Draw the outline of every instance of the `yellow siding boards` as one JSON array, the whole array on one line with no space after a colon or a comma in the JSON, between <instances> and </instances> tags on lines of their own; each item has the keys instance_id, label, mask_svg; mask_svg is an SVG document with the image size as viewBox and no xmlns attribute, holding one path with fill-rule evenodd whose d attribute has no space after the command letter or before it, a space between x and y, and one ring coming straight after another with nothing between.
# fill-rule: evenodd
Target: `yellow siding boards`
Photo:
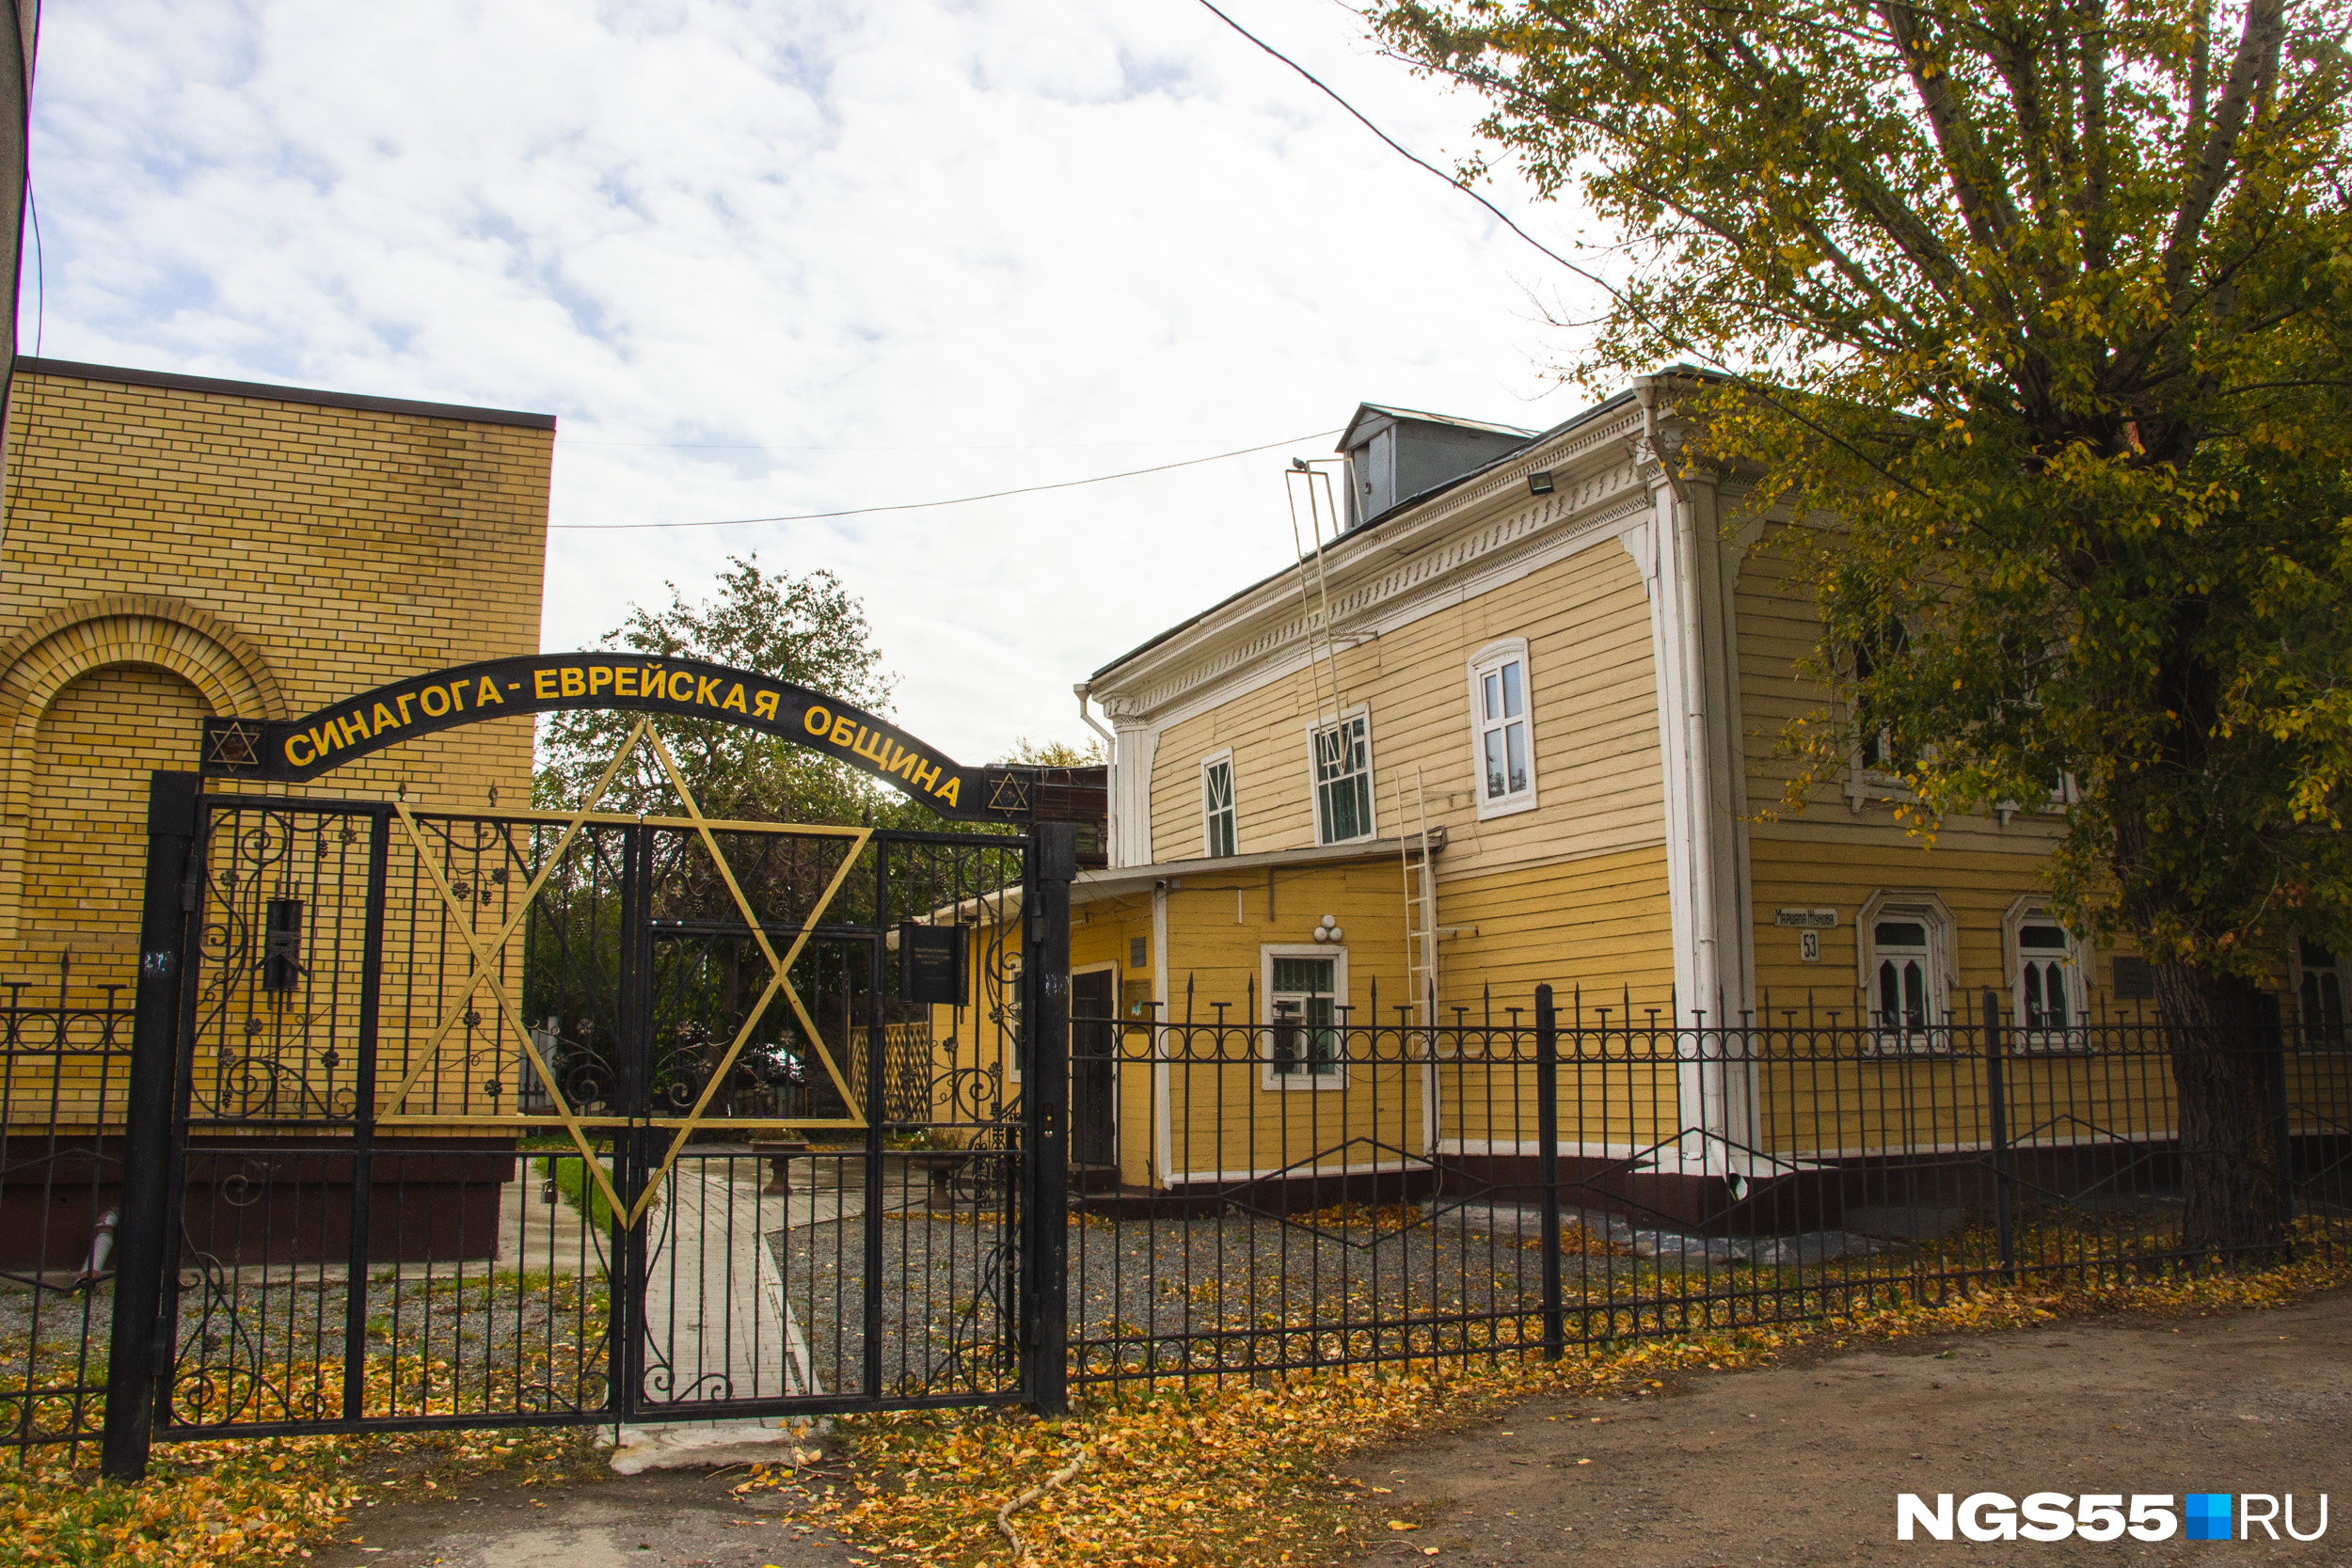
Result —
<instances>
[{"instance_id":1,"label":"yellow siding boards","mask_svg":"<svg viewBox=\"0 0 2352 1568\"><path fill-rule=\"evenodd\" d=\"M1453 834L1444 867L1447 876L1475 875L1539 858L1604 851L1661 838L1663 823L1649 610L1638 569L1624 550L1606 539L1570 557L1339 653L1337 663L1348 704L1369 705L1378 832L1385 835L1417 824L1398 820L1396 788L1421 774L1432 823ZM1314 710L1315 675L1303 669L1170 726L1159 736L1152 771L1152 859L1194 859L1204 853L1199 766L1206 756L1230 747L1233 753L1238 849L1246 854L1313 844L1308 725ZM1473 798L1467 662L1488 643L1514 635L1528 640L1531 706L1535 721L1537 810L1479 822Z\"/></svg>"},{"instance_id":2,"label":"yellow siding boards","mask_svg":"<svg viewBox=\"0 0 2352 1568\"><path fill-rule=\"evenodd\" d=\"M1792 765L1772 753L1789 723L1831 705L1828 689L1804 675L1798 666L1814 653L1820 626L1806 586L1791 575L1788 562L1777 546L1778 531L1768 531L1742 560L1736 602L1746 787L1753 811L1777 815ZM1783 835L1834 844L1867 843L1896 853L1919 844L1905 834L1889 803L1874 799L1856 814L1839 787L1827 787L1804 809L1774 825ZM1939 848L2043 855L2060 831L2053 818L2032 813L2017 813L2005 824L1989 815L1949 819L1939 828Z\"/></svg>"}]
</instances>

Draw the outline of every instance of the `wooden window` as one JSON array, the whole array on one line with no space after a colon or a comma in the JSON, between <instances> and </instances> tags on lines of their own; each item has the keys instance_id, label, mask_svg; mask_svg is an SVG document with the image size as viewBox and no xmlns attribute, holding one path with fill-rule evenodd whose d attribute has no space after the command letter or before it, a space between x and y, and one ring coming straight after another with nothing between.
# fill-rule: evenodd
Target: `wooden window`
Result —
<instances>
[{"instance_id":1,"label":"wooden window","mask_svg":"<svg viewBox=\"0 0 2352 1568\"><path fill-rule=\"evenodd\" d=\"M1333 724L1311 729L1317 842L1327 845L1375 836L1368 714L1360 709Z\"/></svg>"},{"instance_id":2,"label":"wooden window","mask_svg":"<svg viewBox=\"0 0 2352 1568\"><path fill-rule=\"evenodd\" d=\"M1344 1087L1346 1062L1343 1027L1346 1003L1346 953L1330 947L1270 946L1261 949L1264 992L1265 1057L1262 1083L1266 1089L1317 1089Z\"/></svg>"},{"instance_id":3,"label":"wooden window","mask_svg":"<svg viewBox=\"0 0 2352 1568\"><path fill-rule=\"evenodd\" d=\"M1879 703L1867 696L1857 699L1856 713L1860 768L1868 773L1894 772L1913 760L1899 748L1892 725L1881 711ZM1857 681L1866 681L1883 673L1908 651L1908 630L1899 619L1888 618L1874 634L1859 639L1852 649L1853 671Z\"/></svg>"},{"instance_id":4,"label":"wooden window","mask_svg":"<svg viewBox=\"0 0 2352 1568\"><path fill-rule=\"evenodd\" d=\"M2030 911L2013 922L2010 941L2012 1021L2021 1048L2060 1048L2077 1042L2088 1021L2087 965L2069 932L2042 911Z\"/></svg>"},{"instance_id":5,"label":"wooden window","mask_svg":"<svg viewBox=\"0 0 2352 1568\"><path fill-rule=\"evenodd\" d=\"M1535 804L1534 735L1525 641L1514 638L1490 644L1471 659L1470 671L1475 790L1481 818L1532 808Z\"/></svg>"},{"instance_id":6,"label":"wooden window","mask_svg":"<svg viewBox=\"0 0 2352 1568\"><path fill-rule=\"evenodd\" d=\"M1205 760L1202 765L1202 784L1204 852L1210 858L1232 856L1237 852L1236 818L1232 754L1230 751Z\"/></svg>"},{"instance_id":7,"label":"wooden window","mask_svg":"<svg viewBox=\"0 0 2352 1568\"><path fill-rule=\"evenodd\" d=\"M2345 961L2319 943L2299 938L2296 944L2298 1021L2303 1043L2308 1046L2343 1046L2346 1039L2344 998L2348 988Z\"/></svg>"},{"instance_id":8,"label":"wooden window","mask_svg":"<svg viewBox=\"0 0 2352 1568\"><path fill-rule=\"evenodd\" d=\"M1907 1053L1940 1049L1948 1021L1946 1002L1950 919L1940 899L1931 895L1879 895L1865 902L1858 927L1863 987L1874 1050Z\"/></svg>"}]
</instances>

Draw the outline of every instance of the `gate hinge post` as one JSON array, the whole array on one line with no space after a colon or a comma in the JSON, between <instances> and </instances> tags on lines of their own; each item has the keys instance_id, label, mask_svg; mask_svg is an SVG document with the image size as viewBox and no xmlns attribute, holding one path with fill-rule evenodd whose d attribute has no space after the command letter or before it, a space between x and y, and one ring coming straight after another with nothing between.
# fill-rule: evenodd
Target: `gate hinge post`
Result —
<instances>
[{"instance_id":1,"label":"gate hinge post","mask_svg":"<svg viewBox=\"0 0 2352 1568\"><path fill-rule=\"evenodd\" d=\"M1022 1320L1028 1332L1024 1384L1030 1406L1041 1415L1063 1415L1068 1407L1067 1259L1069 1043L1070 885L1075 875L1075 826L1069 823L1038 823L1032 829L1030 874L1026 879L1030 959L1022 966L1028 1069L1025 1084L1025 1205L1023 1213Z\"/></svg>"},{"instance_id":2,"label":"gate hinge post","mask_svg":"<svg viewBox=\"0 0 2352 1568\"><path fill-rule=\"evenodd\" d=\"M150 777L147 857L121 1163L121 1196L101 1473L119 1481L141 1479L146 1471L161 1368L169 1364L160 1313L171 1198L169 1181L183 950L195 895L201 778L192 771L158 770Z\"/></svg>"}]
</instances>

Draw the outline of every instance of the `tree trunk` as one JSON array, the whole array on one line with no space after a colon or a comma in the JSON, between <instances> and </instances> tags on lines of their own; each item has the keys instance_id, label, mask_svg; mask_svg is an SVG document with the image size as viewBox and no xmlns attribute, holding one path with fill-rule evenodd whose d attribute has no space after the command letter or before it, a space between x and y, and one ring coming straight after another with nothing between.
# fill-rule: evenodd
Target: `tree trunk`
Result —
<instances>
[{"instance_id":1,"label":"tree trunk","mask_svg":"<svg viewBox=\"0 0 2352 1568\"><path fill-rule=\"evenodd\" d=\"M2279 1259L2284 1245L2280 1154L2271 1092L2272 1057L2280 1047L2275 998L2248 981L2183 964L2154 965L2159 1006L2177 1091L2184 1212L2183 1243L2191 1256L2261 1267Z\"/></svg>"}]
</instances>

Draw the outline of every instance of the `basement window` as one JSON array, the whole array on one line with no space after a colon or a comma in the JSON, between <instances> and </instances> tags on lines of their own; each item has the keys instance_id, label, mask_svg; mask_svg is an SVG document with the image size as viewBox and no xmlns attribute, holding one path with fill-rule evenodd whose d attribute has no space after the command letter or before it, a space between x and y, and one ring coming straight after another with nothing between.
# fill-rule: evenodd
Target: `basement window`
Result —
<instances>
[{"instance_id":1,"label":"basement window","mask_svg":"<svg viewBox=\"0 0 2352 1568\"><path fill-rule=\"evenodd\" d=\"M1857 923L1865 1006L1868 1016L1871 1048L1880 1053L1909 1054L1948 1048L1947 990L1950 917L1940 899L1930 894L1880 894L1866 901Z\"/></svg>"},{"instance_id":2,"label":"basement window","mask_svg":"<svg viewBox=\"0 0 2352 1568\"><path fill-rule=\"evenodd\" d=\"M1347 955L1326 946L1262 947L1262 960L1265 1003L1263 1087L1270 1089L1343 1088L1345 1076L1344 1019Z\"/></svg>"},{"instance_id":3,"label":"basement window","mask_svg":"<svg viewBox=\"0 0 2352 1568\"><path fill-rule=\"evenodd\" d=\"M2346 1041L2344 997L2347 990L2346 963L2331 950L2308 939L2296 942L2296 994L2302 1043L2308 1046L2342 1047Z\"/></svg>"},{"instance_id":4,"label":"basement window","mask_svg":"<svg viewBox=\"0 0 2352 1568\"><path fill-rule=\"evenodd\" d=\"M2010 1002L2011 1019L2019 1049L2066 1049L2087 1044L2089 963L2072 935L2042 910L2029 909L2010 920Z\"/></svg>"}]
</instances>

